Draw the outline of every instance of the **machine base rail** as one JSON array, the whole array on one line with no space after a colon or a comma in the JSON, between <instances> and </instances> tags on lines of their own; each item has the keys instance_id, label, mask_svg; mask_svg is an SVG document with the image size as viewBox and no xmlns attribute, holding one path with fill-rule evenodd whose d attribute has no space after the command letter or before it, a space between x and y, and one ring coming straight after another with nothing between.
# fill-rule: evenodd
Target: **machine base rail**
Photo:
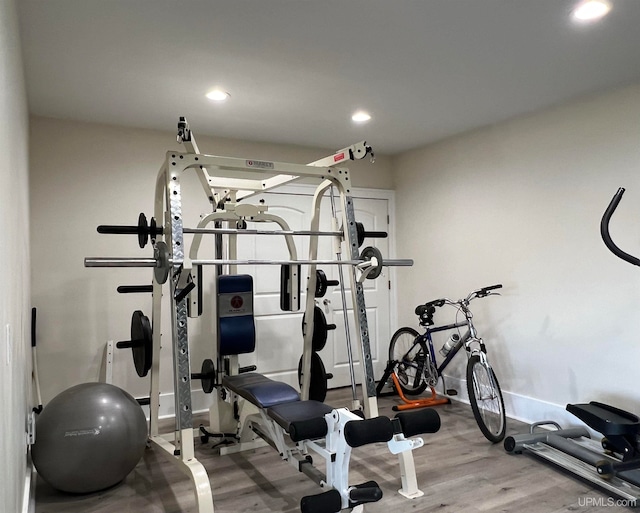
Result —
<instances>
[{"instance_id":1,"label":"machine base rail","mask_svg":"<svg viewBox=\"0 0 640 513\"><path fill-rule=\"evenodd\" d=\"M640 487L618 477L613 477L609 479L604 479L598 475L594 466L584 462L548 445L541 443L535 443L537 444L525 445L526 450L537 457L544 459L560 467L568 470L580 477L588 481L617 498L629 501L629 506L637 507L640 506Z\"/></svg>"},{"instance_id":2,"label":"machine base rail","mask_svg":"<svg viewBox=\"0 0 640 513\"><path fill-rule=\"evenodd\" d=\"M640 470L632 470L619 472L615 475L604 477L598 474L596 466L604 461L619 462L616 457L604 451L600 442L591 439L588 431L583 427L561 429L557 423L545 421L532 425L530 433L510 436L505 439L504 447L507 452L515 454L526 452L566 470L587 481L617 498L627 501L629 506L635 507L640 506ZM548 430L537 429L540 425L554 425L556 429Z\"/></svg>"}]
</instances>

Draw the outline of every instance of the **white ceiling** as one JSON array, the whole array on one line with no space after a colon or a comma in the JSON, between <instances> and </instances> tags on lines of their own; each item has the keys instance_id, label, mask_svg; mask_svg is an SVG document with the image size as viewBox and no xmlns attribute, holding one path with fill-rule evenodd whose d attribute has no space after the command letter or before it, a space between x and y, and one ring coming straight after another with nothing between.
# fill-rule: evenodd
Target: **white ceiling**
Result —
<instances>
[{"instance_id":1,"label":"white ceiling","mask_svg":"<svg viewBox=\"0 0 640 513\"><path fill-rule=\"evenodd\" d=\"M18 0L29 103L32 114L174 131L179 116L185 115L195 133L336 149L366 138L378 153L394 154L460 132L640 80L640 0L612 0L615 9L598 24L578 27L568 19L574 0ZM232 93L230 101L215 105L203 95L216 84ZM353 110L367 108L374 118L366 125L356 126L349 120Z\"/></svg>"}]
</instances>

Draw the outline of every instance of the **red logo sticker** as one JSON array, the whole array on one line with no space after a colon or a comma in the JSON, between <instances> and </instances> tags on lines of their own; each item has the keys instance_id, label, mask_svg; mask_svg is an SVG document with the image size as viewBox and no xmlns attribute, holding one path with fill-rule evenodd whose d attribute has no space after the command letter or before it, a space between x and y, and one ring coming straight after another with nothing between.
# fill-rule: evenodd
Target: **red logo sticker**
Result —
<instances>
[{"instance_id":1,"label":"red logo sticker","mask_svg":"<svg viewBox=\"0 0 640 513\"><path fill-rule=\"evenodd\" d=\"M344 152L336 155L334 155L334 162L337 162L345 159L345 154Z\"/></svg>"},{"instance_id":2,"label":"red logo sticker","mask_svg":"<svg viewBox=\"0 0 640 513\"><path fill-rule=\"evenodd\" d=\"M241 296L234 296L231 300L230 302L231 306L235 309L240 309L243 305L243 300Z\"/></svg>"}]
</instances>

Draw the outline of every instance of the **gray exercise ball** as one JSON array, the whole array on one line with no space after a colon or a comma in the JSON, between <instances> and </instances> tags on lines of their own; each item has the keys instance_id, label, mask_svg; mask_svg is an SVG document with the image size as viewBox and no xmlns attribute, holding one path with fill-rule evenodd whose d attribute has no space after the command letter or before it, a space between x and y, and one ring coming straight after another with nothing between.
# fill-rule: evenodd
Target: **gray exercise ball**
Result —
<instances>
[{"instance_id":1,"label":"gray exercise ball","mask_svg":"<svg viewBox=\"0 0 640 513\"><path fill-rule=\"evenodd\" d=\"M43 479L56 489L72 493L90 493L110 487L123 480L133 469L142 457L147 442L147 425L145 415L136 400L125 391L113 385L102 383L85 383L67 389L51 400L38 417L36 423L36 440L32 448L33 463Z\"/></svg>"}]
</instances>

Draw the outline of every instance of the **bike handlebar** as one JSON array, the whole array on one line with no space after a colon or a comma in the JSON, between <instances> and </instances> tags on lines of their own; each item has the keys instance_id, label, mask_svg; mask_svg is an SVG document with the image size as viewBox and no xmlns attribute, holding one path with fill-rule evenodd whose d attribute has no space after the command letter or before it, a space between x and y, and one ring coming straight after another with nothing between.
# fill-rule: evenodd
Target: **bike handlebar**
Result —
<instances>
[{"instance_id":1,"label":"bike handlebar","mask_svg":"<svg viewBox=\"0 0 640 513\"><path fill-rule=\"evenodd\" d=\"M425 317L433 315L436 307L440 307L446 304L459 304L470 301L475 298L484 297L491 294L491 291L502 288L502 283L485 287L472 291L465 299L454 301L448 298L437 299L426 303L422 305L418 305L415 310L415 314L421 317Z\"/></svg>"},{"instance_id":2,"label":"bike handlebar","mask_svg":"<svg viewBox=\"0 0 640 513\"><path fill-rule=\"evenodd\" d=\"M609 231L609 223L613 214L621 200L625 190L624 188L620 187L612 199L609 205L605 211L602 218L600 227L602 239L609 250L620 258L636 266L640 266L640 259L621 250L612 240Z\"/></svg>"},{"instance_id":3,"label":"bike handlebar","mask_svg":"<svg viewBox=\"0 0 640 513\"><path fill-rule=\"evenodd\" d=\"M490 286L484 287L478 290L473 292L472 294L474 294L474 292L477 297L482 297L488 295L488 293L492 290L499 289L503 287L502 283Z\"/></svg>"}]
</instances>

